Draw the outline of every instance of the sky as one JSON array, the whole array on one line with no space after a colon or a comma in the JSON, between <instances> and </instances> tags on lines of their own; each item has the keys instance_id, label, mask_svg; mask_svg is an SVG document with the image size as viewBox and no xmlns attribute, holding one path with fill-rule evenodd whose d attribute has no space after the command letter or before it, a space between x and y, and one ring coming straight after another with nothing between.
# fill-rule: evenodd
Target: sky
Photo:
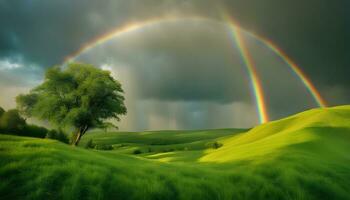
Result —
<instances>
[{"instance_id":1,"label":"sky","mask_svg":"<svg viewBox=\"0 0 350 200\"><path fill-rule=\"evenodd\" d=\"M241 30L241 34L250 53L264 91L267 112L272 121L304 110L319 107L303 84L286 63L262 42L261 38L271 41L302 69L318 90L329 106L341 105L350 103L349 31L350 17L345 8L350 4L345 0L298 0L294 1L278 0L130 0L77 0L73 2L69 0L40 1L36 0L0 1L0 106L9 109L15 107L14 99L16 95L27 92L42 82L44 73L47 68L64 63L65 58L72 55L85 45L102 35L129 24L142 24L147 21L155 21L154 25L139 28L111 39L84 52L75 57L75 61L91 63L103 69L112 71L112 75L122 83L125 93L128 113L118 125L123 130L186 129L197 129L239 127L249 127L260 124L250 79L241 51L232 34L227 16L230 16ZM165 20L169 17L176 20Z\"/></svg>"}]
</instances>

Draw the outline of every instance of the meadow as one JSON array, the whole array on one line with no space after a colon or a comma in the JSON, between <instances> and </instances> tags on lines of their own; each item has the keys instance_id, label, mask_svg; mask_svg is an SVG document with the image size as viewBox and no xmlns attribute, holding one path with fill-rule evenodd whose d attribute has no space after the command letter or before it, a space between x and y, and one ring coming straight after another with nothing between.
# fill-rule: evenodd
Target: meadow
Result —
<instances>
[{"instance_id":1,"label":"meadow","mask_svg":"<svg viewBox=\"0 0 350 200\"><path fill-rule=\"evenodd\" d=\"M284 119L264 124L248 130L233 129L183 131L112 132L96 131L89 132L83 137L79 147L74 147L51 139L41 139L0 134L0 199L163 199L211 199L350 199L350 106L339 107L310 110Z\"/></svg>"}]
</instances>

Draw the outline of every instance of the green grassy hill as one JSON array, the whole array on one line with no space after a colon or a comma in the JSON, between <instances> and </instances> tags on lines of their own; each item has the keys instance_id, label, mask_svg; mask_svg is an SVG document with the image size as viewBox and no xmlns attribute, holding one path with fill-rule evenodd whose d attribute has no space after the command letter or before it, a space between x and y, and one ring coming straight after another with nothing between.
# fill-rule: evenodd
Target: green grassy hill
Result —
<instances>
[{"instance_id":1,"label":"green grassy hill","mask_svg":"<svg viewBox=\"0 0 350 200\"><path fill-rule=\"evenodd\" d=\"M311 110L285 119L265 124L247 131L233 129L198 131L164 131L133 133L111 133L95 132L87 134L80 144L82 148L90 139L99 146L107 145L113 147L113 150L105 151L80 148L75 148L53 140L28 138L0 134L0 199L169 199L326 199L350 199L350 105L332 108ZM214 148L216 144L222 144L221 148ZM139 154L134 154L135 150L139 150Z\"/></svg>"},{"instance_id":2,"label":"green grassy hill","mask_svg":"<svg viewBox=\"0 0 350 200\"><path fill-rule=\"evenodd\" d=\"M158 131L136 132L91 132L82 139L80 146L83 148L90 139L98 146L109 146L113 147L114 151L119 153L132 154L136 150L143 154L140 156L146 156L153 155L157 153L173 152L177 151L197 151L214 148L214 143L220 139L232 137L234 135L248 131L243 129L220 129L216 130L207 130L185 131Z\"/></svg>"}]
</instances>

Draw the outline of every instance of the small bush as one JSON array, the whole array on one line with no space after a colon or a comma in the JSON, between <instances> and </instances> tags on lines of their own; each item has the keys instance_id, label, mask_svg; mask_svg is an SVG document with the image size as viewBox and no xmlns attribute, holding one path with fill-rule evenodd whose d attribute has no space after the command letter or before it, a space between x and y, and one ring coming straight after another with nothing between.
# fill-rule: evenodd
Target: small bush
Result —
<instances>
[{"instance_id":1,"label":"small bush","mask_svg":"<svg viewBox=\"0 0 350 200\"><path fill-rule=\"evenodd\" d=\"M46 138L50 139L54 139L62 142L68 144L69 142L69 140L66 134L64 134L61 130L57 131L55 130L51 130L47 132L46 137Z\"/></svg>"},{"instance_id":2,"label":"small bush","mask_svg":"<svg viewBox=\"0 0 350 200\"><path fill-rule=\"evenodd\" d=\"M24 129L21 135L25 136L41 138L45 138L48 132L48 130L46 128L37 126L35 125L26 125L24 128Z\"/></svg>"},{"instance_id":3,"label":"small bush","mask_svg":"<svg viewBox=\"0 0 350 200\"><path fill-rule=\"evenodd\" d=\"M139 149L137 149L133 151L133 154L141 154L143 152Z\"/></svg>"},{"instance_id":4,"label":"small bush","mask_svg":"<svg viewBox=\"0 0 350 200\"><path fill-rule=\"evenodd\" d=\"M85 148L90 149L91 149L95 148L96 144L94 143L92 139L89 139L87 143L85 144Z\"/></svg>"},{"instance_id":5,"label":"small bush","mask_svg":"<svg viewBox=\"0 0 350 200\"><path fill-rule=\"evenodd\" d=\"M206 147L209 148L217 149L223 146L223 144L216 141L215 142L211 142L206 144Z\"/></svg>"},{"instance_id":6,"label":"small bush","mask_svg":"<svg viewBox=\"0 0 350 200\"><path fill-rule=\"evenodd\" d=\"M216 149L217 149L223 146L223 144L216 141L213 143L213 148Z\"/></svg>"},{"instance_id":7,"label":"small bush","mask_svg":"<svg viewBox=\"0 0 350 200\"><path fill-rule=\"evenodd\" d=\"M59 132L59 139L58 137L59 141L61 141L67 144L69 143L69 139L67 135L65 133L61 132Z\"/></svg>"}]
</instances>

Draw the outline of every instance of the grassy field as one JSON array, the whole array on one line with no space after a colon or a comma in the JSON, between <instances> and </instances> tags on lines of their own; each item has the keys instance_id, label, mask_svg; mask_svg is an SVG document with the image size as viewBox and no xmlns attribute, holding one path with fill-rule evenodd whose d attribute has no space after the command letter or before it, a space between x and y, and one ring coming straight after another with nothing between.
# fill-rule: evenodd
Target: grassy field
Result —
<instances>
[{"instance_id":1,"label":"grassy field","mask_svg":"<svg viewBox=\"0 0 350 200\"><path fill-rule=\"evenodd\" d=\"M250 130L227 129L219 130L187 131L162 131L131 133L118 132L114 133L94 132L88 133L82 140L80 147L72 147L53 140L19 137L0 134L0 199L162 199L213 199L350 199L350 105L332 108L311 110L291 117L259 126ZM98 146L110 146L114 149L106 151L83 148L90 139Z\"/></svg>"},{"instance_id":2,"label":"grassy field","mask_svg":"<svg viewBox=\"0 0 350 200\"><path fill-rule=\"evenodd\" d=\"M199 151L214 147L215 142L221 139L232 137L234 135L247 131L243 129L220 129L218 130L208 130L186 131L159 131L137 132L91 132L82 139L80 146L83 148L90 139L98 146L111 146L115 152L129 154L133 154L135 150L139 150L143 155L140 156L153 156L157 153L162 153L180 151ZM189 160L193 162L193 159Z\"/></svg>"}]
</instances>

